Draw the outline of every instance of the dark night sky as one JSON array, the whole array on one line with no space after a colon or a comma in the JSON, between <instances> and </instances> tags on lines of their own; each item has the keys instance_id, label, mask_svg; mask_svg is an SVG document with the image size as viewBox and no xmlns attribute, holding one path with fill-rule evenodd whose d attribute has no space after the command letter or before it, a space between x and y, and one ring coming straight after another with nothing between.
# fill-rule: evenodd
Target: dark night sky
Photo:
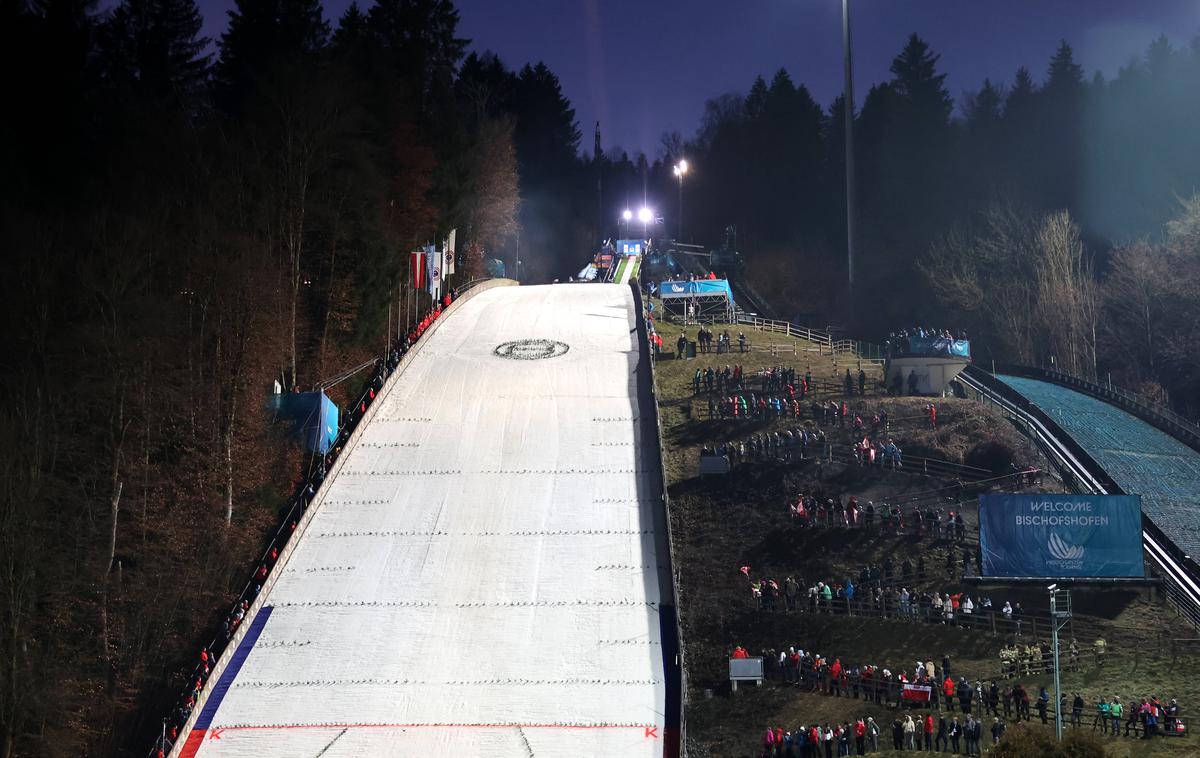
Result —
<instances>
[{"instance_id":1,"label":"dark night sky","mask_svg":"<svg viewBox=\"0 0 1200 758\"><path fill-rule=\"evenodd\" d=\"M836 0L456 0L461 16L460 35L473 40L473 50L495 50L510 68L541 59L561 78L565 93L575 106L585 149L591 150L593 121L601 120L604 145L657 154L660 134L675 129L688 138L695 132L706 98L730 91L745 91L757 73L767 78L780 67L787 68L794 81L806 83L821 105L828 106L841 89L841 3ZM888 66L910 32L918 32L941 56L940 67L956 100L965 90L976 89L985 76L1009 83L1016 68L1025 63L1040 81L1059 39L1067 39L1089 76L1098 69L1109 77L1163 32L1177 45L1187 45L1200 31L1200 0L853 0L856 99L859 105L870 84L888 78ZM198 0L206 19L205 33L214 38L225 28L225 14L234 0ZM334 23L350 0L325 0L326 12Z\"/></svg>"}]
</instances>

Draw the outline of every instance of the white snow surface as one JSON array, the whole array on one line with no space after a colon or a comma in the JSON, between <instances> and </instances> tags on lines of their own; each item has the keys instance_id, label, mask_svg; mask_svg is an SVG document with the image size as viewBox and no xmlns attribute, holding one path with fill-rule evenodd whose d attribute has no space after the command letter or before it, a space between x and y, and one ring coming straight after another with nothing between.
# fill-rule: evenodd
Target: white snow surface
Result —
<instances>
[{"instance_id":1,"label":"white snow surface","mask_svg":"<svg viewBox=\"0 0 1200 758\"><path fill-rule=\"evenodd\" d=\"M273 613L218 710L198 756L223 756L661 756L665 691L659 621L653 507L638 448L636 375L637 342L631 290L614 284L496 287L465 301L433 332L393 387L344 464L268 597ZM504 359L493 352L504 342L526 339L558 340L570 347L564 355L536 360Z\"/></svg>"}]
</instances>

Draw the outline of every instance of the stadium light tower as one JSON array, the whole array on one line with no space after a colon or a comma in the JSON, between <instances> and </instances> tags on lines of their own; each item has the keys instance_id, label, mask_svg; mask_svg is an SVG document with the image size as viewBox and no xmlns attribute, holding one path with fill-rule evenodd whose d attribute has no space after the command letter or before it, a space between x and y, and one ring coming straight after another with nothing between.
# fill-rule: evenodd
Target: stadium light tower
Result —
<instances>
[{"instance_id":1,"label":"stadium light tower","mask_svg":"<svg viewBox=\"0 0 1200 758\"><path fill-rule=\"evenodd\" d=\"M1062 720L1060 670L1059 631L1068 624L1072 616L1070 594L1069 590L1060 590L1055 583L1048 586L1051 621L1054 678L1055 716L1056 738L1061 742L1063 724Z\"/></svg>"},{"instance_id":2,"label":"stadium light tower","mask_svg":"<svg viewBox=\"0 0 1200 758\"><path fill-rule=\"evenodd\" d=\"M654 218L654 212L648 207L644 206L638 210L638 219L643 223L643 238L648 237L648 225Z\"/></svg>"},{"instance_id":3,"label":"stadium light tower","mask_svg":"<svg viewBox=\"0 0 1200 758\"><path fill-rule=\"evenodd\" d=\"M853 142L853 112L854 108L852 58L849 0L842 0L844 72L844 137L845 145L847 256L847 297L847 313L853 318L854 274L854 232L855 226L854 203L854 178L855 172Z\"/></svg>"},{"instance_id":4,"label":"stadium light tower","mask_svg":"<svg viewBox=\"0 0 1200 758\"><path fill-rule=\"evenodd\" d=\"M686 159L681 159L674 167L674 175L679 179L679 203L678 226L678 240L682 242L683 220L683 179L689 168L688 163Z\"/></svg>"}]
</instances>

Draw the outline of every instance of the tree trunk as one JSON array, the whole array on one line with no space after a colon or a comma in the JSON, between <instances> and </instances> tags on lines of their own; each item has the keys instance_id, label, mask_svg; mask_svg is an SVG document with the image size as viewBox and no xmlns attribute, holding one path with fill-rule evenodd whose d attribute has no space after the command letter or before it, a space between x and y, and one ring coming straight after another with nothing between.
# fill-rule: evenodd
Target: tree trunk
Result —
<instances>
[{"instance_id":1,"label":"tree trunk","mask_svg":"<svg viewBox=\"0 0 1200 758\"><path fill-rule=\"evenodd\" d=\"M111 498L110 505L111 526L107 572L111 572L115 561L115 556L117 539L120 499L123 487L123 482L117 481Z\"/></svg>"},{"instance_id":2,"label":"tree trunk","mask_svg":"<svg viewBox=\"0 0 1200 758\"><path fill-rule=\"evenodd\" d=\"M147 361L145 371L145 377L143 387L143 507L141 527L141 542L144 547L147 537L147 529L149 500L150 456L150 410L149 389L151 372Z\"/></svg>"},{"instance_id":3,"label":"tree trunk","mask_svg":"<svg viewBox=\"0 0 1200 758\"><path fill-rule=\"evenodd\" d=\"M234 486L232 452L233 431L235 420L236 398L236 381L231 392L228 419L225 434L226 480L226 506L225 521L227 526L231 526L233 511L233 496Z\"/></svg>"},{"instance_id":4,"label":"tree trunk","mask_svg":"<svg viewBox=\"0 0 1200 758\"><path fill-rule=\"evenodd\" d=\"M335 214L335 218L330 249L330 261L329 265L326 304L318 350L317 373L319 377L325 377L325 353L329 330L331 315L334 305L334 297L336 286L336 268L341 214L340 213L341 205L339 201L338 210Z\"/></svg>"}]
</instances>

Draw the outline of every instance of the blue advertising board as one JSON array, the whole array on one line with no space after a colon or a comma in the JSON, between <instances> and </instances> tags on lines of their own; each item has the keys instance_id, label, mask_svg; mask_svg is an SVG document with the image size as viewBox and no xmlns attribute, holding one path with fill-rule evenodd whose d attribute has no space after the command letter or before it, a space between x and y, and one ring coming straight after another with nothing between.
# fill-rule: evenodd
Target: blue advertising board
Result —
<instances>
[{"instance_id":1,"label":"blue advertising board","mask_svg":"<svg viewBox=\"0 0 1200 758\"><path fill-rule=\"evenodd\" d=\"M1045 493L1041 494L997 494L980 496L980 537L983 577L1144 577L1140 496L1118 495L1070 495Z\"/></svg>"},{"instance_id":2,"label":"blue advertising board","mask_svg":"<svg viewBox=\"0 0 1200 758\"><path fill-rule=\"evenodd\" d=\"M620 255L641 255L644 251L645 241L640 239L622 239L617 241L616 249Z\"/></svg>"},{"instance_id":3,"label":"blue advertising board","mask_svg":"<svg viewBox=\"0 0 1200 758\"><path fill-rule=\"evenodd\" d=\"M732 301L732 292L727 280L721 279L705 279L690 281L664 281L660 283L659 288L660 297L664 298L701 296L706 295L719 295L723 294Z\"/></svg>"}]
</instances>

